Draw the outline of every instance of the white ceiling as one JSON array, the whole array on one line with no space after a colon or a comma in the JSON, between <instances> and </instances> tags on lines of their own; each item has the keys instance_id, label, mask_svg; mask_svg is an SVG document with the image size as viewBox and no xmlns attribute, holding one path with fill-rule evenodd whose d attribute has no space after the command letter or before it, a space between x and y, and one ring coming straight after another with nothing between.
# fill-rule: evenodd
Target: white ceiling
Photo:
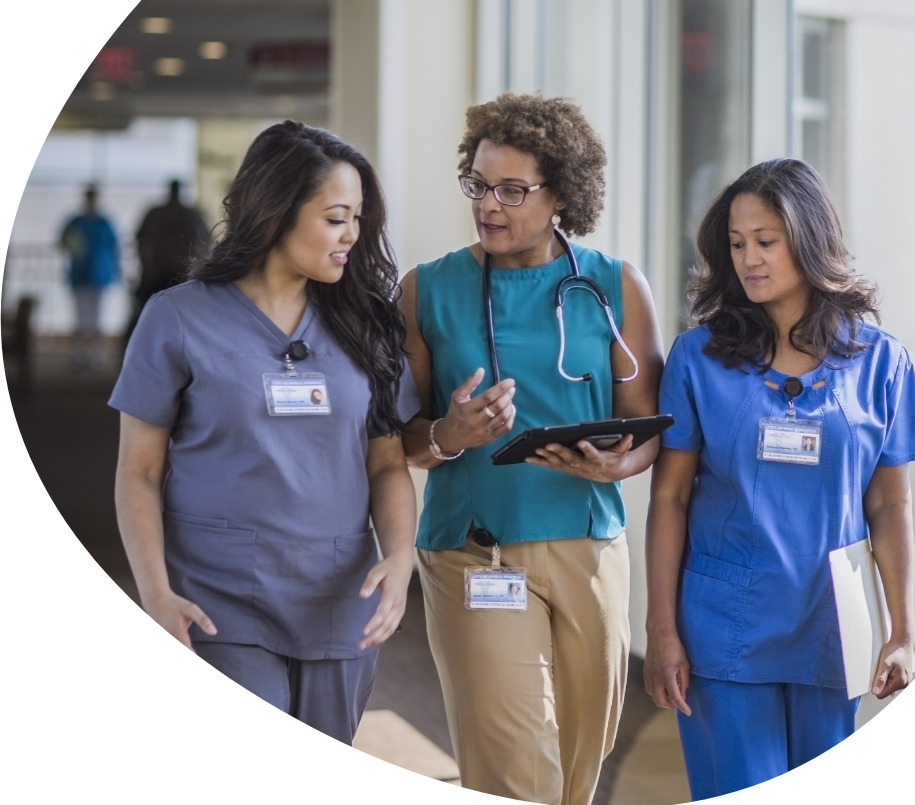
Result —
<instances>
[{"instance_id":1,"label":"white ceiling","mask_svg":"<svg viewBox=\"0 0 915 805\"><path fill-rule=\"evenodd\" d=\"M320 42L329 40L330 24L329 0L142 0L110 39L108 45L133 48L133 74L129 82L108 83L105 87L94 86L92 68L82 77L66 105L57 124L65 128L120 128L136 116L249 117L292 116L313 117L327 114L327 76L311 76L311 80L267 85L256 81L248 64L248 51L254 43ZM144 34L139 27L143 17L167 17L173 21L172 32L165 34ZM156 75L153 65L158 58L179 58L185 65L181 76L167 77ZM228 44L227 56L220 60L204 60L197 51L203 41L219 41Z\"/></svg>"}]
</instances>

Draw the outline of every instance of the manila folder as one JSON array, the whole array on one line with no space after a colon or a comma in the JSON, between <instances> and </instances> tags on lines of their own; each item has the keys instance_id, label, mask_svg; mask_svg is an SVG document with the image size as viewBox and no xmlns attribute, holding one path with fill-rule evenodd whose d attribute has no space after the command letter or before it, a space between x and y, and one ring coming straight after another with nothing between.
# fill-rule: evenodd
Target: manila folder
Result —
<instances>
[{"instance_id":1,"label":"manila folder","mask_svg":"<svg viewBox=\"0 0 915 805\"><path fill-rule=\"evenodd\" d=\"M883 593L869 539L865 539L847 547L831 551L829 558L838 618L848 697L852 699L870 692L876 671L880 651L888 639L888 622Z\"/></svg>"}]
</instances>

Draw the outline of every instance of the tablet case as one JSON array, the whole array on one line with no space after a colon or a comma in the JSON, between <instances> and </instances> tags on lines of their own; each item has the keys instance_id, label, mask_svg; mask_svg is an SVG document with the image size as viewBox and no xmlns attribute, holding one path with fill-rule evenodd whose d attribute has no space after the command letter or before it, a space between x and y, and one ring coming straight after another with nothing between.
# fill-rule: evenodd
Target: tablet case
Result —
<instances>
[{"instance_id":1,"label":"tablet case","mask_svg":"<svg viewBox=\"0 0 915 805\"><path fill-rule=\"evenodd\" d=\"M558 443L574 449L577 442L583 439L605 436L633 434L634 438L631 450L636 448L674 423L673 416L665 414L655 416L635 418L602 420L565 425L528 429L504 445L491 456L494 465L504 465L524 462L525 458L533 455L535 450L550 444Z\"/></svg>"}]
</instances>

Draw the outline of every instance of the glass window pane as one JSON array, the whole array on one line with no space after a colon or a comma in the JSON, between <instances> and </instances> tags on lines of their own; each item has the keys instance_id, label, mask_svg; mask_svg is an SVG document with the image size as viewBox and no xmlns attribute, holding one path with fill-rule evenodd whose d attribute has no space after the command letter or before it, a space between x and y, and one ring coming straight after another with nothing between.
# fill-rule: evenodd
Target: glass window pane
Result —
<instances>
[{"instance_id":1,"label":"glass window pane","mask_svg":"<svg viewBox=\"0 0 915 805\"><path fill-rule=\"evenodd\" d=\"M844 183L844 107L842 94L844 86L843 75L843 28L840 22L828 19L800 16L797 28L797 71L794 109L795 121L795 154L808 162L818 171L830 190L834 201L841 210L843 205Z\"/></svg>"},{"instance_id":2,"label":"glass window pane","mask_svg":"<svg viewBox=\"0 0 915 805\"><path fill-rule=\"evenodd\" d=\"M802 90L804 97L810 98L825 99L827 95L828 67L826 39L822 31L808 31L802 35L802 56L801 60L802 76Z\"/></svg>"},{"instance_id":3,"label":"glass window pane","mask_svg":"<svg viewBox=\"0 0 915 805\"><path fill-rule=\"evenodd\" d=\"M680 59L680 166L681 226L679 250L683 285L687 283L687 273L696 260L694 241L696 230L707 207L724 185L736 178L748 165L750 149L751 0L681 0Z\"/></svg>"}]
</instances>

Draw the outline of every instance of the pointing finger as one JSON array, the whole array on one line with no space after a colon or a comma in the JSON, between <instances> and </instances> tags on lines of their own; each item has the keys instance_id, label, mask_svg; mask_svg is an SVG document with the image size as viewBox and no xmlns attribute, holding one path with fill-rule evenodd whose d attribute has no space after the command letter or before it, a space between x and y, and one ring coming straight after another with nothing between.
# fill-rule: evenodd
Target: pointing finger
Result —
<instances>
[{"instance_id":1,"label":"pointing finger","mask_svg":"<svg viewBox=\"0 0 915 805\"><path fill-rule=\"evenodd\" d=\"M454 390L453 395L454 399L458 402L465 402L470 399L471 395L483 380L485 373L483 368L478 368L472 375L465 379L465 381Z\"/></svg>"}]
</instances>

